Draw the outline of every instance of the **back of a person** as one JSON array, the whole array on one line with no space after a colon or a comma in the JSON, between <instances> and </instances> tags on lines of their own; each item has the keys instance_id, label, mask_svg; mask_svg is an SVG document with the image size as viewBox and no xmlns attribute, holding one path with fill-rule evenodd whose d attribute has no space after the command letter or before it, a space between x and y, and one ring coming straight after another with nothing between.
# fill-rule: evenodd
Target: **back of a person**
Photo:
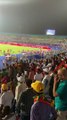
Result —
<instances>
[{"instance_id":1,"label":"back of a person","mask_svg":"<svg viewBox=\"0 0 67 120\"><path fill-rule=\"evenodd\" d=\"M26 88L26 84L24 83L18 83L17 87L16 85L15 94L15 98L17 102L21 94Z\"/></svg>"},{"instance_id":2,"label":"back of a person","mask_svg":"<svg viewBox=\"0 0 67 120\"><path fill-rule=\"evenodd\" d=\"M9 106L11 109L11 104L14 97L12 92L9 90L8 91L3 93L1 97L2 97L2 99L4 107L7 106Z\"/></svg>"},{"instance_id":3,"label":"back of a person","mask_svg":"<svg viewBox=\"0 0 67 120\"><path fill-rule=\"evenodd\" d=\"M49 75L45 75L45 76L42 81L43 85L44 83L44 89L45 87L44 93L49 95L50 82L50 76Z\"/></svg>"},{"instance_id":4,"label":"back of a person","mask_svg":"<svg viewBox=\"0 0 67 120\"><path fill-rule=\"evenodd\" d=\"M36 73L34 76L34 80L37 80L42 81L43 75L42 73Z\"/></svg>"},{"instance_id":5,"label":"back of a person","mask_svg":"<svg viewBox=\"0 0 67 120\"><path fill-rule=\"evenodd\" d=\"M36 94L35 93L31 87L32 80L28 79L26 81L25 79L27 87L25 91L23 92L22 93L17 104L16 110L19 115L20 113L21 120L30 120L30 110L32 105L34 101L33 98Z\"/></svg>"},{"instance_id":6,"label":"back of a person","mask_svg":"<svg viewBox=\"0 0 67 120\"><path fill-rule=\"evenodd\" d=\"M47 104L45 104L42 102L36 102L32 105L31 110L30 120L57 120L55 119L56 117L56 113L54 108Z\"/></svg>"},{"instance_id":7,"label":"back of a person","mask_svg":"<svg viewBox=\"0 0 67 120\"><path fill-rule=\"evenodd\" d=\"M35 94L31 88L29 89L27 89L27 90L23 92L24 100L24 106L25 104L24 108L27 115L28 114L29 115L30 114L30 110L32 105L34 101L33 96L34 98ZM22 108L23 110L23 107Z\"/></svg>"},{"instance_id":8,"label":"back of a person","mask_svg":"<svg viewBox=\"0 0 67 120\"><path fill-rule=\"evenodd\" d=\"M21 94L26 88L27 87L25 81L24 75L20 73L18 73L16 77L17 77L17 83L18 81L15 91L15 97L16 103L18 101Z\"/></svg>"},{"instance_id":9,"label":"back of a person","mask_svg":"<svg viewBox=\"0 0 67 120\"><path fill-rule=\"evenodd\" d=\"M37 94L34 99L34 103L31 108L30 115L30 120L56 120L56 115L57 117L55 109L53 108L55 107L52 107L51 103L45 96L43 92L44 92L44 84L40 81L35 81L35 82L31 84L31 86L36 93Z\"/></svg>"}]
</instances>

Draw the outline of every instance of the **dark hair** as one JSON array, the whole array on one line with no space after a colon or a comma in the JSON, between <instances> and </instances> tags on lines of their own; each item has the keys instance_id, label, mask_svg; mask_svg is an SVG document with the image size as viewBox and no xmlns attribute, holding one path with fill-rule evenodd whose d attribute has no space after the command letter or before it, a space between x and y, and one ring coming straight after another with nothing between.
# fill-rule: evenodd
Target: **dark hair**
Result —
<instances>
[{"instance_id":1,"label":"dark hair","mask_svg":"<svg viewBox=\"0 0 67 120\"><path fill-rule=\"evenodd\" d=\"M32 81L31 79L25 79L26 85L29 87L31 87Z\"/></svg>"}]
</instances>

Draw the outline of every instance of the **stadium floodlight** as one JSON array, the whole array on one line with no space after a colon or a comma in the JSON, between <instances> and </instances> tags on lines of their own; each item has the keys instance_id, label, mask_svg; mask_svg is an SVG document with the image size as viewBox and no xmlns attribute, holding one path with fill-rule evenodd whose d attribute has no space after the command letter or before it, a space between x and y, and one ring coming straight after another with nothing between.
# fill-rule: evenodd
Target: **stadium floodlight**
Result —
<instances>
[{"instance_id":1,"label":"stadium floodlight","mask_svg":"<svg viewBox=\"0 0 67 120\"><path fill-rule=\"evenodd\" d=\"M55 35L55 30L53 29L47 29L46 31L46 35Z\"/></svg>"}]
</instances>

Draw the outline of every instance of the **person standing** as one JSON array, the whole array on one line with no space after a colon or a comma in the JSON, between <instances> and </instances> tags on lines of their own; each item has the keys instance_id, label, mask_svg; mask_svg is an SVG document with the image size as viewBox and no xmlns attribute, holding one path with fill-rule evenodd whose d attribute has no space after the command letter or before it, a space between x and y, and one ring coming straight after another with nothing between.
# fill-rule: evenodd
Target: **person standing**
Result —
<instances>
[{"instance_id":1,"label":"person standing","mask_svg":"<svg viewBox=\"0 0 67 120\"><path fill-rule=\"evenodd\" d=\"M17 103L20 97L21 93L25 90L27 86L26 87L25 79L23 74L18 73L17 75L17 79L18 83L15 90L15 97L16 103Z\"/></svg>"},{"instance_id":2,"label":"person standing","mask_svg":"<svg viewBox=\"0 0 67 120\"><path fill-rule=\"evenodd\" d=\"M56 112L54 108L55 107L52 107L50 102L46 99L43 93L44 89L44 86L42 82L40 81L35 81L35 82L31 84L31 86L33 89L37 94L35 98L34 99L34 103L31 108L30 116L30 120L56 120Z\"/></svg>"},{"instance_id":3,"label":"person standing","mask_svg":"<svg viewBox=\"0 0 67 120\"><path fill-rule=\"evenodd\" d=\"M33 96L35 96L35 93L31 87L32 80L31 79L27 79L25 80L26 82L27 87L25 91L23 92L22 93L16 106L16 112L21 119L22 120L30 120L30 110L32 105L34 101L33 100Z\"/></svg>"},{"instance_id":4,"label":"person standing","mask_svg":"<svg viewBox=\"0 0 67 120\"><path fill-rule=\"evenodd\" d=\"M12 106L12 101L14 98L14 96L11 90L8 90L8 88L7 84L2 84L1 86L1 90L0 103L0 116L5 117L5 115L11 114L10 113Z\"/></svg>"},{"instance_id":5,"label":"person standing","mask_svg":"<svg viewBox=\"0 0 67 120\"><path fill-rule=\"evenodd\" d=\"M58 114L57 120L63 120L61 119L66 120L67 120L67 94L66 96L67 92L67 69L63 67L64 68L59 69L57 75L58 76L55 76L54 80L53 91L53 95L55 98L55 109L57 110L57 114ZM57 84L58 84L58 85L57 86Z\"/></svg>"}]
</instances>

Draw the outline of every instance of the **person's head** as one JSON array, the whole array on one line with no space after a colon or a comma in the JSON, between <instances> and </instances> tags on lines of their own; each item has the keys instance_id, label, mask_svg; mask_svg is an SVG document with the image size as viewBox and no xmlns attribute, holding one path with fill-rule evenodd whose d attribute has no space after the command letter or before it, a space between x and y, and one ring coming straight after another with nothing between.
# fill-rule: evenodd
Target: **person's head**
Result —
<instances>
[{"instance_id":1,"label":"person's head","mask_svg":"<svg viewBox=\"0 0 67 120\"><path fill-rule=\"evenodd\" d=\"M36 72L39 74L41 73L41 68L37 68Z\"/></svg>"},{"instance_id":2,"label":"person's head","mask_svg":"<svg viewBox=\"0 0 67 120\"><path fill-rule=\"evenodd\" d=\"M25 82L25 78L23 74L17 74L17 77L16 75L18 83L23 83L24 80Z\"/></svg>"},{"instance_id":3,"label":"person's head","mask_svg":"<svg viewBox=\"0 0 67 120\"><path fill-rule=\"evenodd\" d=\"M40 81L36 81L32 83L31 86L36 93L38 94L42 94L44 90L44 84Z\"/></svg>"},{"instance_id":4,"label":"person's head","mask_svg":"<svg viewBox=\"0 0 67 120\"><path fill-rule=\"evenodd\" d=\"M25 79L26 84L28 88L30 88L32 83L32 80L30 79Z\"/></svg>"},{"instance_id":5,"label":"person's head","mask_svg":"<svg viewBox=\"0 0 67 120\"><path fill-rule=\"evenodd\" d=\"M67 80L67 69L63 67L64 68L60 68L57 73L58 74L58 78L61 80Z\"/></svg>"},{"instance_id":6,"label":"person's head","mask_svg":"<svg viewBox=\"0 0 67 120\"><path fill-rule=\"evenodd\" d=\"M2 92L5 91L9 90L8 89L8 88L7 84L2 84L1 87Z\"/></svg>"}]
</instances>

